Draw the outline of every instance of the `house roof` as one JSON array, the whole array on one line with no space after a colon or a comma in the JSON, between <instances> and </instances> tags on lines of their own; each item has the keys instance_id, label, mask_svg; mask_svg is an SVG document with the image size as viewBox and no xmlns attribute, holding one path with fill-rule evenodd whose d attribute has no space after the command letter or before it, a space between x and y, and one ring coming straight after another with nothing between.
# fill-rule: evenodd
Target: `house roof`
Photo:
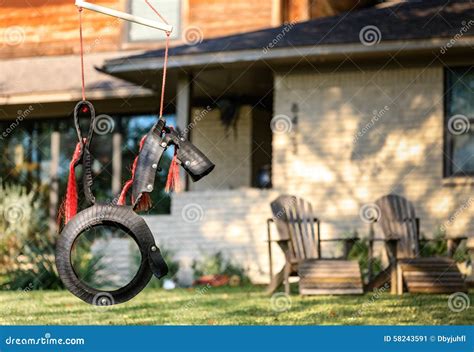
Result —
<instances>
[{"instance_id":1,"label":"house roof","mask_svg":"<svg viewBox=\"0 0 474 352\"><path fill-rule=\"evenodd\" d=\"M75 55L64 56L25 58L18 58L1 61L2 73L0 77L0 106L33 103L51 103L61 101L76 101L81 99L80 72L80 65L79 58ZM87 96L96 99L103 99L127 97L132 94L136 96L154 96L154 92L146 88L140 87L94 70L94 65L100 65L103 61L117 56L117 53L87 54L85 69Z\"/></svg>"},{"instance_id":2,"label":"house roof","mask_svg":"<svg viewBox=\"0 0 474 352\"><path fill-rule=\"evenodd\" d=\"M358 51L373 51L374 47L401 41L405 42L438 39L443 38L443 42L435 43L438 45L460 34L463 38L474 35L474 7L471 0L431 0L421 1L417 0L395 4L391 6L370 8L344 13L338 16L317 19L301 23L283 25L279 27L241 34L205 40L196 45L186 45L170 48L171 68L174 60L178 66L185 66L188 60L192 66L192 59L180 60L180 58L190 58L212 54L215 62L224 62L230 55L244 51L259 51L261 59L271 59L270 55L264 56L265 51L277 51L284 48L288 52L296 48L306 48L324 47L333 48L350 45L357 46ZM121 72L120 66L125 66L130 69L130 65L138 63L162 58L165 50L154 50L140 54L106 61L103 70L108 73ZM154 69L159 69L161 64L156 62ZM252 60L259 59L254 54ZM366 34L365 40L362 33Z\"/></svg>"}]
</instances>

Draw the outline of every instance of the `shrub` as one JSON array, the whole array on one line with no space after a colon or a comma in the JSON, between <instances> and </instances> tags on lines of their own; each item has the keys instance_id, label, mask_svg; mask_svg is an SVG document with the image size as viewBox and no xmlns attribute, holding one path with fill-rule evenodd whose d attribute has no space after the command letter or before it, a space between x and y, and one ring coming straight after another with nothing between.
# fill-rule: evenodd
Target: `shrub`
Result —
<instances>
[{"instance_id":1,"label":"shrub","mask_svg":"<svg viewBox=\"0 0 474 352\"><path fill-rule=\"evenodd\" d=\"M368 277L369 269L368 255L369 251L369 243L368 239L362 239L357 241L348 255L348 259L353 260L358 260L362 273L365 282L367 282L371 279ZM372 262L372 277L374 277L382 271L383 269L382 263L380 257L375 257L374 255Z\"/></svg>"},{"instance_id":2,"label":"shrub","mask_svg":"<svg viewBox=\"0 0 474 352\"><path fill-rule=\"evenodd\" d=\"M204 275L226 275L230 277L236 275L240 277L241 283L246 284L250 283L249 279L244 268L239 265L233 263L229 260L225 258L221 251L213 254L209 255L203 257L200 261L194 260L192 264L192 268L194 272L195 280Z\"/></svg>"},{"instance_id":3,"label":"shrub","mask_svg":"<svg viewBox=\"0 0 474 352\"><path fill-rule=\"evenodd\" d=\"M6 184L0 180L0 287L6 289L22 289L27 286L31 289L60 288L62 286L55 267L54 252L54 236L49 230L46 211L47 207L44 195L40 189L35 187L31 190L27 190L25 186Z\"/></svg>"},{"instance_id":4,"label":"shrub","mask_svg":"<svg viewBox=\"0 0 474 352\"><path fill-rule=\"evenodd\" d=\"M447 253L447 242L445 238L445 232L439 231L434 234L434 239L429 241L421 241L420 246L420 254L422 257L445 256ZM453 255L453 259L457 262L463 262L469 260L469 256L467 246L464 240L459 247L458 247Z\"/></svg>"}]
</instances>

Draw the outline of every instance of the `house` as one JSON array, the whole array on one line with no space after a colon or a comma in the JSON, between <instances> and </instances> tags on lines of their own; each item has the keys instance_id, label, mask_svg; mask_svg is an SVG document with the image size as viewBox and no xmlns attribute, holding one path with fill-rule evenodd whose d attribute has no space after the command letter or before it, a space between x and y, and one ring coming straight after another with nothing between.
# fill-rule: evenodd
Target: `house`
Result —
<instances>
[{"instance_id":1,"label":"house","mask_svg":"<svg viewBox=\"0 0 474 352\"><path fill-rule=\"evenodd\" d=\"M55 231L57 210L65 186L68 164L76 139L73 129L71 116L74 106L81 98L81 81L79 51L79 22L78 11L72 0L36 0L24 1L4 0L0 9L0 85L1 161L2 179L29 185L39 183L48 185L51 225L51 230ZM103 150L96 154L100 163L95 176L100 198L117 194L129 173L128 167L137 151L136 146L140 136L153 124L158 107L158 82L150 83L152 88L134 85L95 70L103 64L104 60L164 47L165 39L164 33L93 12L82 11L85 60L86 98L92 101L105 124L106 136L97 136ZM170 44L197 43L202 39L282 25L285 18L298 17L297 1L285 1L285 6L278 1L269 0L256 3L251 1L151 0L151 2L174 27ZM157 17L143 0L99 0L94 3L152 19ZM175 107L167 106L164 113L173 115ZM321 16L320 10L306 16ZM206 15L208 11L214 12L212 18ZM227 17L232 12L232 21Z\"/></svg>"},{"instance_id":2,"label":"house","mask_svg":"<svg viewBox=\"0 0 474 352\"><path fill-rule=\"evenodd\" d=\"M177 124L217 165L211 176L196 184L189 184L188 191L173 195L171 214L147 218L161 241L185 258L220 249L247 266L255 279L263 279L268 269L266 242L266 220L270 215L268 203L280 193L295 194L310 200L322 221L323 237L356 233L366 236L368 229L366 215L377 198L391 192L404 195L415 203L423 235L432 238L442 232L449 236L474 235L474 133L473 129L474 73L473 63L474 7L470 1L430 1L390 4L301 23L288 23L276 28L206 40L196 45L174 47L169 54L170 86L176 89ZM161 74L163 51L159 50L107 61L100 70L138 85L146 85L144 79ZM255 189L257 175L267 164L271 165L271 189ZM238 113L234 128L227 130L219 121L230 103Z\"/></svg>"},{"instance_id":3,"label":"house","mask_svg":"<svg viewBox=\"0 0 474 352\"><path fill-rule=\"evenodd\" d=\"M470 1L434 1L425 2L392 2L322 17L308 2L260 2L230 16L211 11L215 16L203 15L208 4L203 1L186 1L189 20L205 38L182 45L177 37L170 52L166 112L173 115L175 123L217 165L212 174L196 183L184 182L185 191L172 195L170 214L145 216L160 245L173 251L186 268L194 258L220 250L247 269L254 282L267 281L269 268L266 239L266 221L271 215L269 203L281 193L296 194L312 202L322 222L323 237L357 233L363 236L368 230L364 215L379 196L392 192L404 195L415 203L424 235L431 238L442 231L450 236L473 235L474 169L473 97L474 77L472 52L474 41L474 7ZM97 180L106 188L112 178L112 194L117 192L128 173L122 171L132 160L142 128L131 132L134 117L152 122L151 113L156 112L163 65L163 44L144 42L149 32L128 30L128 38L135 35L143 40L138 44L121 42L127 29L94 15L84 25L100 29L89 29L89 46L98 53L86 55L87 76L91 97L99 113L112 116L119 127L104 137L104 150L100 160L108 172ZM77 27L70 25L70 38L44 47L61 49L61 56L10 58L18 52L13 48L2 62L2 94L0 105L4 120L15 121L26 112L32 128L20 131L31 134L31 146L44 142L51 146L44 165L33 170L51 183L51 215L56 213L58 180L75 143L65 115L80 98L77 46L70 40L76 36ZM25 166L42 163L35 159L24 162ZM72 16L65 3L61 11ZM99 67L97 73L89 68L93 64ZM32 44L28 50L42 52ZM212 32L212 28L222 28L221 33ZM96 47L94 39L103 33ZM212 1L213 7L226 2ZM35 68L36 59L43 62Z\"/></svg>"}]
</instances>

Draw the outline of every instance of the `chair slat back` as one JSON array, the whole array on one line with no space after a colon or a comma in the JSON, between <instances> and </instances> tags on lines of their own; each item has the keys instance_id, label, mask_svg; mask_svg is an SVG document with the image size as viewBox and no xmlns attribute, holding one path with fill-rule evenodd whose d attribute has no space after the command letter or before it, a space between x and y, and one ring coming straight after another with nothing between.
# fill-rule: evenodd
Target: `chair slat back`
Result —
<instances>
[{"instance_id":1,"label":"chair slat back","mask_svg":"<svg viewBox=\"0 0 474 352\"><path fill-rule=\"evenodd\" d=\"M401 196L393 194L389 194L378 199L375 203L379 208L381 213L378 222L386 238L394 237L399 239L397 247L397 257L401 259L406 258L414 258L418 256L419 250L419 236L417 227L415 210L413 204L405 198Z\"/></svg>"},{"instance_id":2,"label":"chair slat back","mask_svg":"<svg viewBox=\"0 0 474 352\"><path fill-rule=\"evenodd\" d=\"M319 258L319 233L315 227L315 218L311 204L303 199L288 195L282 195L271 203L271 207L274 221L281 238L289 238L291 259L298 260Z\"/></svg>"}]
</instances>

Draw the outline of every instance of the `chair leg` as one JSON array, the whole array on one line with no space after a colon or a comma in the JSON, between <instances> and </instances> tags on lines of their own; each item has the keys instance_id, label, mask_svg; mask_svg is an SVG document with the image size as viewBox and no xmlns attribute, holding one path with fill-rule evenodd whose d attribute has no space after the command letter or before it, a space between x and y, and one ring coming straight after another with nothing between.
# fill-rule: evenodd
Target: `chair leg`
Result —
<instances>
[{"instance_id":1,"label":"chair leg","mask_svg":"<svg viewBox=\"0 0 474 352\"><path fill-rule=\"evenodd\" d=\"M397 274L397 293L398 295L402 295L404 290L403 279L403 275L401 267L398 263L397 265L397 270L396 268Z\"/></svg>"},{"instance_id":2,"label":"chair leg","mask_svg":"<svg viewBox=\"0 0 474 352\"><path fill-rule=\"evenodd\" d=\"M285 265L284 274L284 278L285 294L289 295L290 293L290 286L289 279L291 267L291 264L287 262Z\"/></svg>"}]
</instances>

